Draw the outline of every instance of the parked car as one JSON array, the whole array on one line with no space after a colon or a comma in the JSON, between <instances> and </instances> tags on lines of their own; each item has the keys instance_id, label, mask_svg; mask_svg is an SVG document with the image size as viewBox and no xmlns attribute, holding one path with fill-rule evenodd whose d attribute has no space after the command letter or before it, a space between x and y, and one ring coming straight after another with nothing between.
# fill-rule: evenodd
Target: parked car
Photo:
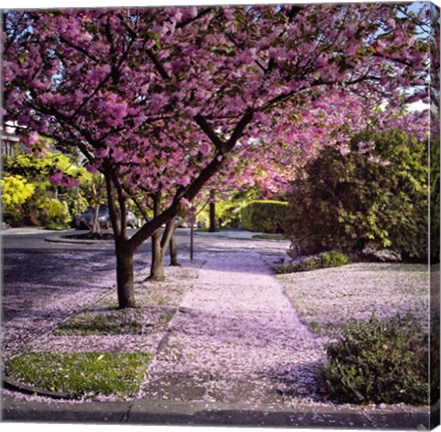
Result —
<instances>
[{"instance_id":1,"label":"parked car","mask_svg":"<svg viewBox=\"0 0 441 432\"><path fill-rule=\"evenodd\" d=\"M85 212L75 219L75 227L78 229L90 229L94 215L94 208L88 207ZM98 219L101 227L107 229L111 227L111 222L110 218L109 209L107 205L100 205L98 213ZM139 221L133 213L129 211L127 215L127 226L131 228L139 228Z\"/></svg>"},{"instance_id":2,"label":"parked car","mask_svg":"<svg viewBox=\"0 0 441 432\"><path fill-rule=\"evenodd\" d=\"M177 228L191 228L191 219L185 220L186 219L177 218L176 220L176 224ZM200 224L196 223L194 223L193 227L195 228L199 228L201 227Z\"/></svg>"}]
</instances>

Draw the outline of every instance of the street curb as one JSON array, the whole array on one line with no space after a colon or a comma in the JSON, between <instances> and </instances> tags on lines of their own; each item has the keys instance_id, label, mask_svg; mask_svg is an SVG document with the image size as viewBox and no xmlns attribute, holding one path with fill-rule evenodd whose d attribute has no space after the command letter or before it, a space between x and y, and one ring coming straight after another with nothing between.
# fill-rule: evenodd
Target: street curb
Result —
<instances>
[{"instance_id":1,"label":"street curb","mask_svg":"<svg viewBox=\"0 0 441 432\"><path fill-rule=\"evenodd\" d=\"M73 396L67 393L52 391L30 385L24 384L3 375L2 380L2 386L3 388L21 393L47 397L55 399L59 399L70 400L75 399Z\"/></svg>"},{"instance_id":2,"label":"street curb","mask_svg":"<svg viewBox=\"0 0 441 432\"><path fill-rule=\"evenodd\" d=\"M2 421L76 422L173 425L237 426L271 427L334 428L357 429L414 429L429 429L431 423L436 424L435 410L430 414L428 407L391 406L385 407L364 407L313 405L282 406L266 405L253 406L243 403L208 403L201 401L180 401L137 399L126 401L55 401L49 404L45 402L26 401L5 397L2 406Z\"/></svg>"},{"instance_id":3,"label":"street curb","mask_svg":"<svg viewBox=\"0 0 441 432\"><path fill-rule=\"evenodd\" d=\"M59 236L57 237L46 237L44 240L48 242L59 243L83 244L107 244L114 243L114 240L89 240L75 239L71 239Z\"/></svg>"}]
</instances>

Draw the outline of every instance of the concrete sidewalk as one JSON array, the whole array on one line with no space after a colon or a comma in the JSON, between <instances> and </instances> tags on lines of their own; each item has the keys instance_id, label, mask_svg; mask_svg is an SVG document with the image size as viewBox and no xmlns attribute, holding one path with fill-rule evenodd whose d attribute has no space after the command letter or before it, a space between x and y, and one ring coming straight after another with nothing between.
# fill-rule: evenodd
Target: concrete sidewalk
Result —
<instances>
[{"instance_id":1,"label":"concrete sidewalk","mask_svg":"<svg viewBox=\"0 0 441 432\"><path fill-rule=\"evenodd\" d=\"M300 321L294 308L284 294L281 286L273 276L269 267L262 259L258 252L245 252L208 254L196 282L187 292L178 311L169 324L167 340L150 365L144 391L147 398L218 402L235 402L246 401L252 406L264 403L280 404L287 400L293 403L304 398L317 399L314 391L317 367L325 361L323 347Z\"/></svg>"}]
</instances>

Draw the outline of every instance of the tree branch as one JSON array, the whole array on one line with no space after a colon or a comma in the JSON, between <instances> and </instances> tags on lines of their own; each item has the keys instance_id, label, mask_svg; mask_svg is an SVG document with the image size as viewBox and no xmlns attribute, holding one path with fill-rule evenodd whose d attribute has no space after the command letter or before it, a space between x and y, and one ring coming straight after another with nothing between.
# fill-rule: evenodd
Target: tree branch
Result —
<instances>
[{"instance_id":1,"label":"tree branch","mask_svg":"<svg viewBox=\"0 0 441 432\"><path fill-rule=\"evenodd\" d=\"M222 153L225 151L225 147L226 143L220 138L206 120L204 116L197 114L194 118L194 119L199 126L203 131L209 138L218 150Z\"/></svg>"}]
</instances>

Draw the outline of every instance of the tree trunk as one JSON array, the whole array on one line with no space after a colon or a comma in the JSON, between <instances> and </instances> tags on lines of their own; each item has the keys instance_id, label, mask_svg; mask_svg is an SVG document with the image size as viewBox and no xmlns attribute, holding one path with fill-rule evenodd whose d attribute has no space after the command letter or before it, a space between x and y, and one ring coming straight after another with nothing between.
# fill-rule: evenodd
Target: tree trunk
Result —
<instances>
[{"instance_id":1,"label":"tree trunk","mask_svg":"<svg viewBox=\"0 0 441 432\"><path fill-rule=\"evenodd\" d=\"M99 203L93 210L92 218L91 223L91 232L94 233L99 234L101 233L99 219L99 207L100 209Z\"/></svg>"},{"instance_id":2,"label":"tree trunk","mask_svg":"<svg viewBox=\"0 0 441 432\"><path fill-rule=\"evenodd\" d=\"M210 193L209 215L209 232L215 232L216 230L216 223L215 204L215 194L214 190L211 190Z\"/></svg>"},{"instance_id":3,"label":"tree trunk","mask_svg":"<svg viewBox=\"0 0 441 432\"><path fill-rule=\"evenodd\" d=\"M158 230L151 236L152 254L152 258L151 263L150 274L147 279L151 281L164 281L165 277L164 272L164 264L163 266L164 258L164 251L161 245L161 237L160 230Z\"/></svg>"},{"instance_id":4,"label":"tree trunk","mask_svg":"<svg viewBox=\"0 0 441 432\"><path fill-rule=\"evenodd\" d=\"M170 265L173 266L180 266L179 262L178 264L177 254L177 250L175 232L175 228L170 239L169 249L170 255Z\"/></svg>"},{"instance_id":5,"label":"tree trunk","mask_svg":"<svg viewBox=\"0 0 441 432\"><path fill-rule=\"evenodd\" d=\"M116 271L117 287L118 307L122 309L135 307L134 282L134 254L136 247L131 246L127 237L126 230L126 223L124 215L126 210L126 204L125 199L120 190L113 185L111 177L107 172L105 178L110 217L114 233L114 237L116 258ZM116 206L115 194L117 196L119 206Z\"/></svg>"},{"instance_id":6,"label":"tree trunk","mask_svg":"<svg viewBox=\"0 0 441 432\"><path fill-rule=\"evenodd\" d=\"M117 274L117 285L118 305L120 309L127 308L131 308L135 307L134 286L134 276L133 259L134 253L128 250L124 245L119 243L124 242L124 240L120 241L116 241L116 258L117 264L116 268Z\"/></svg>"}]
</instances>

